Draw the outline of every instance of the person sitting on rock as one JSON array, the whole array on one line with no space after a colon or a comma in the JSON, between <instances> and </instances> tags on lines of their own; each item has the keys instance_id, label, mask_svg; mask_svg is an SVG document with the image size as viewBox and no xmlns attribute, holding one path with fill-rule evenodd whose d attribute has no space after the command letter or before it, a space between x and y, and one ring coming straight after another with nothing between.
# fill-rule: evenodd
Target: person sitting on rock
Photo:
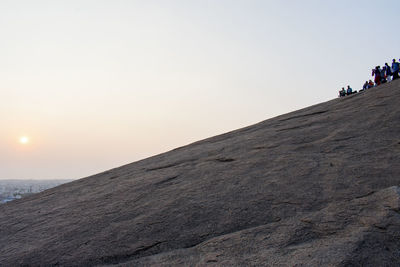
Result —
<instances>
[{"instance_id":1,"label":"person sitting on rock","mask_svg":"<svg viewBox=\"0 0 400 267\"><path fill-rule=\"evenodd\" d=\"M346 94L347 92L347 95L350 95L354 93L351 87L348 85L347 90Z\"/></svg>"},{"instance_id":2,"label":"person sitting on rock","mask_svg":"<svg viewBox=\"0 0 400 267\"><path fill-rule=\"evenodd\" d=\"M343 86L342 88L339 92L339 97L343 97L346 96L346 92Z\"/></svg>"},{"instance_id":3,"label":"person sitting on rock","mask_svg":"<svg viewBox=\"0 0 400 267\"><path fill-rule=\"evenodd\" d=\"M368 89L374 87L374 82L373 84L372 80L369 80L368 85Z\"/></svg>"}]
</instances>

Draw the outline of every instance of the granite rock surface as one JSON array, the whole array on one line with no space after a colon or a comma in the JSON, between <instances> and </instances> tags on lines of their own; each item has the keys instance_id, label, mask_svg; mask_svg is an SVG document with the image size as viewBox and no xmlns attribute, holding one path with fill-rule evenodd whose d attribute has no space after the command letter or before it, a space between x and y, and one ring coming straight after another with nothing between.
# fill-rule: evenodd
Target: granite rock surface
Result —
<instances>
[{"instance_id":1,"label":"granite rock surface","mask_svg":"<svg viewBox=\"0 0 400 267\"><path fill-rule=\"evenodd\" d=\"M333 100L270 119L251 126L197 142L181 148L79 180L18 200L0 206L0 266L108 266L312 266L399 266L400 256L400 81L395 81L355 95Z\"/></svg>"}]
</instances>

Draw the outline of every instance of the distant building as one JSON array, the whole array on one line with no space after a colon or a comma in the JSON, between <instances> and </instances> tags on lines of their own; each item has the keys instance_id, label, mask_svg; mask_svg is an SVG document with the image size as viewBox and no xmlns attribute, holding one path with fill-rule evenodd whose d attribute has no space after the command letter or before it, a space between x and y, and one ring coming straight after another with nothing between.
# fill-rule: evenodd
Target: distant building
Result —
<instances>
[{"instance_id":1,"label":"distant building","mask_svg":"<svg viewBox=\"0 0 400 267\"><path fill-rule=\"evenodd\" d=\"M32 194L41 192L45 190L59 185L70 181L72 180L0 180L0 204L3 204Z\"/></svg>"}]
</instances>

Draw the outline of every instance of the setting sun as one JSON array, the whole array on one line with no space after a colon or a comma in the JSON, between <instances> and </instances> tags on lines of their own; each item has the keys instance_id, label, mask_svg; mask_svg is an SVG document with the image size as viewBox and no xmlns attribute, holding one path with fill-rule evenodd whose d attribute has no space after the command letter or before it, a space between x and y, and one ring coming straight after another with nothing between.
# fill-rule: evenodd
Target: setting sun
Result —
<instances>
[{"instance_id":1,"label":"setting sun","mask_svg":"<svg viewBox=\"0 0 400 267\"><path fill-rule=\"evenodd\" d=\"M20 136L19 142L22 144L27 144L29 142L29 138L26 136L22 136L21 138Z\"/></svg>"}]
</instances>

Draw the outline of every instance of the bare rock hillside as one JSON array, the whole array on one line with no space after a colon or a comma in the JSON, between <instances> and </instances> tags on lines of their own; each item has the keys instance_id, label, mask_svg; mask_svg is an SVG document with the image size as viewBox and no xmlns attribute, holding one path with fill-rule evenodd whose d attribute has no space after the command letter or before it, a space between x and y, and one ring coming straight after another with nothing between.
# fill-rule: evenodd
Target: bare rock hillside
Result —
<instances>
[{"instance_id":1,"label":"bare rock hillside","mask_svg":"<svg viewBox=\"0 0 400 267\"><path fill-rule=\"evenodd\" d=\"M82 179L18 200L0 206L0 266L32 265L37 266L87 266L108 265L131 266L337 266L399 266L400 256L400 81L395 81L362 93L330 101L287 114L238 130L191 144L166 153Z\"/></svg>"}]
</instances>

